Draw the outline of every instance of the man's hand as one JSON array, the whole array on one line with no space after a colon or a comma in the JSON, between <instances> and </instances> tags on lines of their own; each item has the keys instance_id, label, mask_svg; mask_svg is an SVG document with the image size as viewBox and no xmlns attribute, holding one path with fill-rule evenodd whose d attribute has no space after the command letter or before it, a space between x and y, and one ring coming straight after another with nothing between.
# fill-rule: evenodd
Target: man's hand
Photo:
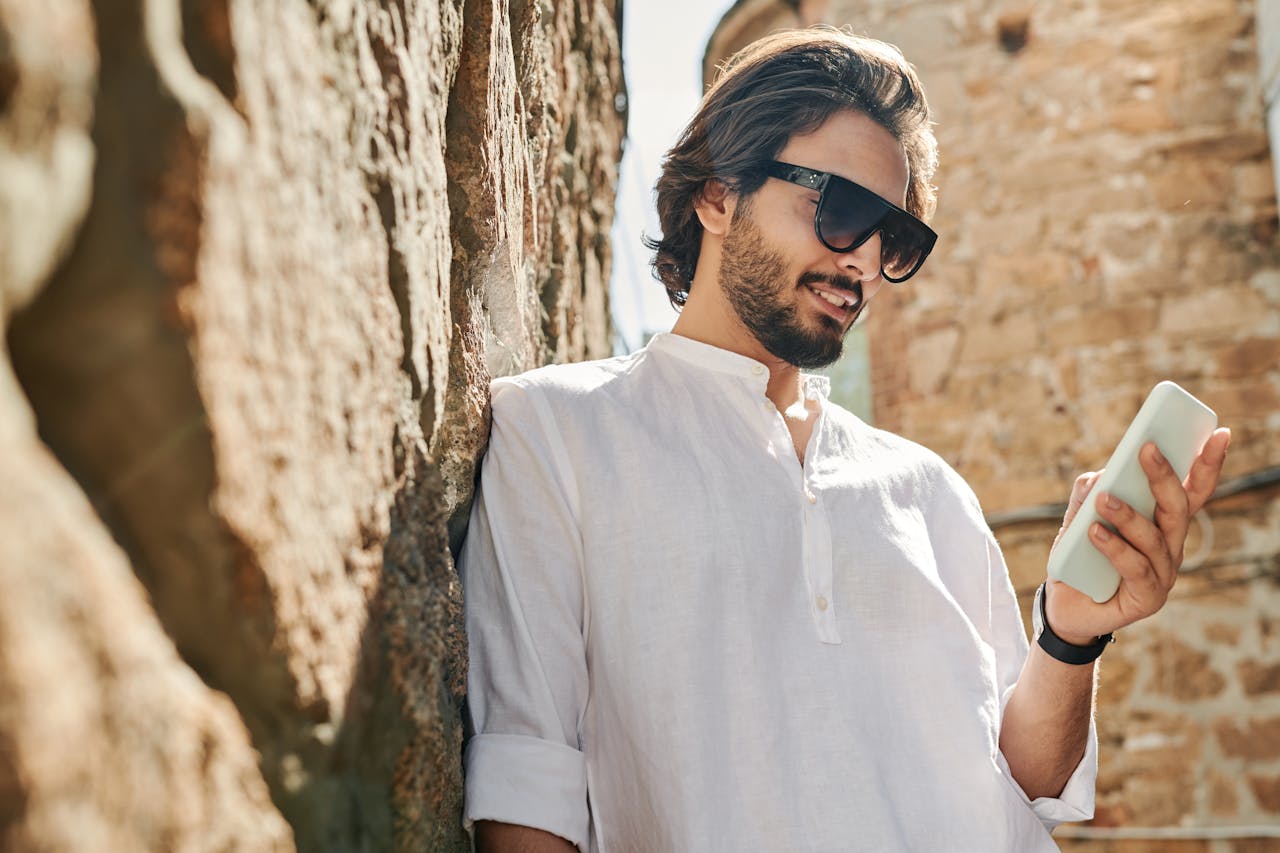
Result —
<instances>
[{"instance_id":1,"label":"man's hand","mask_svg":"<svg viewBox=\"0 0 1280 853\"><path fill-rule=\"evenodd\" d=\"M1164 604L1180 569L1190 519L1206 502L1216 487L1230 439L1229 430L1220 429L1208 440L1183 483L1151 443L1142 448L1139 457L1157 504L1152 522L1126 505L1110 506L1107 495L1089 496L1099 474L1086 474L1077 479L1064 521L1064 529L1087 499L1096 500L1100 516L1115 526L1119 535L1109 533L1097 523L1089 532L1091 541L1110 559L1122 578L1118 591L1102 605L1063 583L1051 580L1046 606L1048 622L1054 633L1070 644L1089 645L1101 636L1157 612ZM1086 751L1096 667L1061 663L1034 645L1004 711L999 746L1016 781L1030 798L1059 796Z\"/></svg>"},{"instance_id":2,"label":"man's hand","mask_svg":"<svg viewBox=\"0 0 1280 853\"><path fill-rule=\"evenodd\" d=\"M1050 579L1046 604L1048 621L1054 633L1069 644L1088 645L1101 636L1156 613L1165 603L1182 563L1190 519L1201 509L1216 488L1230 440L1229 428L1216 429L1201 451L1184 482L1179 482L1176 473L1152 442L1145 445L1138 455L1156 503L1153 522L1109 494L1093 496L1099 515L1114 526L1119 536L1095 522L1089 531L1090 541L1109 559L1122 579L1115 596L1101 604L1063 583ZM1101 472L1083 474L1076 480L1063 525L1063 531L1088 497Z\"/></svg>"}]
</instances>

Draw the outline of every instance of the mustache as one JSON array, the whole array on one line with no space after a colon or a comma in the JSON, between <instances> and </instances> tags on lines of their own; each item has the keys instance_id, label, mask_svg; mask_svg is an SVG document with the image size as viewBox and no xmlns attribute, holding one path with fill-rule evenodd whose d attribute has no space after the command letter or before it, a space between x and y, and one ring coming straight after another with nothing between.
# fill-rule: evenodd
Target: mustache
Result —
<instances>
[{"instance_id":1,"label":"mustache","mask_svg":"<svg viewBox=\"0 0 1280 853\"><path fill-rule=\"evenodd\" d=\"M801 286L817 283L821 283L836 291L854 298L852 305L854 321L858 318L865 306L862 281L847 276L837 275L829 275L810 271L802 274L799 278L797 283Z\"/></svg>"}]
</instances>

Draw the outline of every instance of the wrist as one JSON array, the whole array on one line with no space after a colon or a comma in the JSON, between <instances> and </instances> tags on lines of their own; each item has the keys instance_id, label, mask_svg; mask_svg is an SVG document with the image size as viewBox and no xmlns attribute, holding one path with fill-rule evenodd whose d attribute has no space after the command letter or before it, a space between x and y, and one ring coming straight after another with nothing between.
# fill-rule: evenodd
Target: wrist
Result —
<instances>
[{"instance_id":1,"label":"wrist","mask_svg":"<svg viewBox=\"0 0 1280 853\"><path fill-rule=\"evenodd\" d=\"M1099 641L1100 637L1096 635L1082 636L1075 635L1070 633L1053 630L1054 635L1064 642L1069 645L1081 647L1091 646ZM1046 626L1049 624L1047 618L1045 621Z\"/></svg>"},{"instance_id":2,"label":"wrist","mask_svg":"<svg viewBox=\"0 0 1280 853\"><path fill-rule=\"evenodd\" d=\"M1103 636L1079 637L1068 632L1065 636L1056 633L1049 623L1047 616L1047 584L1042 584L1036 594L1036 600L1033 606L1033 620L1036 630L1036 642L1048 655L1061 662L1074 665L1080 665L1094 662L1109 643L1114 641L1113 634L1108 634Z\"/></svg>"}]
</instances>

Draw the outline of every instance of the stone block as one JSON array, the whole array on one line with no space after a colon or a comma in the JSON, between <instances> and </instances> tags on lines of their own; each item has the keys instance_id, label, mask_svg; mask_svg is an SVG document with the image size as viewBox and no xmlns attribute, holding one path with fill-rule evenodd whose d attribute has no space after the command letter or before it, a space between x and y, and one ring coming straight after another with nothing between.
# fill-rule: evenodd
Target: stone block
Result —
<instances>
[{"instance_id":1,"label":"stone block","mask_svg":"<svg viewBox=\"0 0 1280 853\"><path fill-rule=\"evenodd\" d=\"M1234 198L1237 203L1256 203L1274 201L1276 196L1275 176L1269 159L1242 163L1234 168L1233 175Z\"/></svg>"},{"instance_id":2,"label":"stone block","mask_svg":"<svg viewBox=\"0 0 1280 853\"><path fill-rule=\"evenodd\" d=\"M1216 645L1227 646L1237 645L1240 641L1241 629L1239 625L1216 622L1208 622L1201 627L1206 640Z\"/></svg>"},{"instance_id":3,"label":"stone block","mask_svg":"<svg viewBox=\"0 0 1280 853\"><path fill-rule=\"evenodd\" d=\"M1224 164L1211 161L1178 162L1174 161L1151 176L1149 181L1157 203L1163 210L1196 213L1220 211L1226 209L1230 200L1230 173Z\"/></svg>"},{"instance_id":4,"label":"stone block","mask_svg":"<svg viewBox=\"0 0 1280 853\"><path fill-rule=\"evenodd\" d=\"M1234 162L1249 161L1269 157L1270 146L1265 127L1262 123L1256 125L1232 123L1224 127L1204 128L1186 128L1184 132L1166 139L1152 140L1152 155L1161 155L1173 159L1215 159L1224 162Z\"/></svg>"},{"instance_id":5,"label":"stone block","mask_svg":"<svg viewBox=\"0 0 1280 853\"><path fill-rule=\"evenodd\" d=\"M1167 103L1154 100L1131 100L1111 107L1107 115L1107 122L1110 127L1125 133L1136 135L1143 135L1175 129L1178 125L1171 113Z\"/></svg>"},{"instance_id":6,"label":"stone block","mask_svg":"<svg viewBox=\"0 0 1280 853\"><path fill-rule=\"evenodd\" d=\"M1061 843L1061 849L1066 853L1217 853L1209 841L1194 839L1160 839L1126 838L1111 840L1095 840L1081 841L1064 838ZM1144 823L1136 826L1148 825Z\"/></svg>"},{"instance_id":7,"label":"stone block","mask_svg":"<svg viewBox=\"0 0 1280 853\"><path fill-rule=\"evenodd\" d=\"M1079 298L1078 280L1080 275L1068 256L1060 252L1034 252L1026 254L1006 254L1003 249L987 254L977 279L977 298L993 313L1020 309L1033 305L1043 308L1046 293L1061 290L1075 290L1074 297Z\"/></svg>"},{"instance_id":8,"label":"stone block","mask_svg":"<svg viewBox=\"0 0 1280 853\"><path fill-rule=\"evenodd\" d=\"M1276 380L1260 378L1256 381L1245 380L1229 383L1219 383L1202 391L1200 395L1201 399L1218 413L1221 424L1229 426L1241 420L1262 419L1280 409L1280 389Z\"/></svg>"},{"instance_id":9,"label":"stone block","mask_svg":"<svg viewBox=\"0 0 1280 853\"><path fill-rule=\"evenodd\" d=\"M1131 262L1118 262L1114 256L1104 255L1099 259L1100 271L1104 291L1108 299L1119 302L1136 297L1164 296L1173 289L1180 289L1186 276L1179 250L1169 243L1159 241L1150 246L1141 259Z\"/></svg>"},{"instance_id":10,"label":"stone block","mask_svg":"<svg viewBox=\"0 0 1280 853\"><path fill-rule=\"evenodd\" d=\"M1035 311L1023 311L988 324L971 323L966 328L959 359L965 363L999 361L1017 358L1035 350L1039 345L1041 338L1040 319Z\"/></svg>"},{"instance_id":11,"label":"stone block","mask_svg":"<svg viewBox=\"0 0 1280 853\"><path fill-rule=\"evenodd\" d=\"M1195 807L1196 775L1190 767L1163 768L1133 772L1124 785L1124 800L1135 815L1140 816L1141 825L1158 826L1177 825L1184 815L1192 813ZM1148 843L1146 849L1152 852L1170 850L1165 841ZM1201 849L1208 853L1208 847L1202 845Z\"/></svg>"},{"instance_id":12,"label":"stone block","mask_svg":"<svg viewBox=\"0 0 1280 853\"><path fill-rule=\"evenodd\" d=\"M1275 849L1275 839L1271 837L1240 838L1232 841L1228 853L1272 853Z\"/></svg>"},{"instance_id":13,"label":"stone block","mask_svg":"<svg viewBox=\"0 0 1280 853\"><path fill-rule=\"evenodd\" d=\"M1211 698L1221 693L1227 684L1226 678L1212 666L1210 655L1190 646L1171 634L1159 633L1153 639L1151 646L1153 657L1153 671L1148 687L1153 693L1166 695L1178 700L1188 702Z\"/></svg>"},{"instance_id":14,"label":"stone block","mask_svg":"<svg viewBox=\"0 0 1280 853\"><path fill-rule=\"evenodd\" d=\"M1222 286L1187 294L1169 296L1163 300L1159 318L1159 327L1163 335L1195 335L1227 332L1237 336L1247 335L1272 315L1261 293L1249 286Z\"/></svg>"},{"instance_id":15,"label":"stone block","mask_svg":"<svg viewBox=\"0 0 1280 853\"><path fill-rule=\"evenodd\" d=\"M1250 774L1248 778L1248 783L1256 802L1261 809L1272 814L1280 813L1280 776L1272 775Z\"/></svg>"},{"instance_id":16,"label":"stone block","mask_svg":"<svg viewBox=\"0 0 1280 853\"><path fill-rule=\"evenodd\" d=\"M1213 44L1226 43L1240 33L1248 21L1234 5L1224 0L1213 0L1200 4L1178 3L1143 6L1141 14L1128 16L1116 22L1122 42L1121 49L1126 54L1149 60L1170 56L1170 51L1203 42Z\"/></svg>"},{"instance_id":17,"label":"stone block","mask_svg":"<svg viewBox=\"0 0 1280 853\"><path fill-rule=\"evenodd\" d=\"M1263 662L1252 660L1245 660L1237 664L1237 671L1244 693L1248 696L1256 696L1276 693L1280 693L1280 664Z\"/></svg>"},{"instance_id":18,"label":"stone block","mask_svg":"<svg viewBox=\"0 0 1280 853\"><path fill-rule=\"evenodd\" d=\"M1068 492L1064 492L1062 481L1058 477L1042 476L1028 476L1014 473L993 482L982 484L978 492L985 511L994 512L1063 501Z\"/></svg>"},{"instance_id":19,"label":"stone block","mask_svg":"<svg viewBox=\"0 0 1280 853\"><path fill-rule=\"evenodd\" d=\"M1105 464L1128 424L1136 413L1145 394L1134 393L1100 399L1088 399L1083 402L1081 419L1085 434L1103 452L1080 460L1087 470L1098 470ZM1140 360L1129 357L1112 358L1101 358L1096 366L1090 370L1089 379L1097 383L1096 387L1118 386L1124 388L1130 378L1124 371L1131 370L1143 377L1150 377L1150 371ZM1108 364L1115 366L1107 370Z\"/></svg>"},{"instance_id":20,"label":"stone block","mask_svg":"<svg viewBox=\"0 0 1280 853\"><path fill-rule=\"evenodd\" d=\"M1210 371L1212 375L1225 379L1236 379L1274 373L1280 366L1280 338L1268 337L1256 337L1243 340L1234 340L1221 344L1213 350L1210 356Z\"/></svg>"},{"instance_id":21,"label":"stone block","mask_svg":"<svg viewBox=\"0 0 1280 853\"><path fill-rule=\"evenodd\" d=\"M1116 655L1108 654L1108 660L1099 667L1098 699L1100 707L1107 707L1109 716L1117 714L1119 708L1123 708L1132 696L1139 668L1129 655Z\"/></svg>"},{"instance_id":22,"label":"stone block","mask_svg":"<svg viewBox=\"0 0 1280 853\"><path fill-rule=\"evenodd\" d=\"M1159 311L1155 299L1147 299L1118 305L1098 305L1071 312L1061 312L1047 325L1046 336L1048 343L1055 348L1072 349L1088 346L1105 345L1128 340L1142 340L1156 327Z\"/></svg>"},{"instance_id":23,"label":"stone block","mask_svg":"<svg viewBox=\"0 0 1280 853\"><path fill-rule=\"evenodd\" d=\"M1240 720L1233 717L1220 717L1212 722L1213 730L1223 753L1230 757L1254 760L1271 760L1280 758L1280 717L1257 717Z\"/></svg>"},{"instance_id":24,"label":"stone block","mask_svg":"<svg viewBox=\"0 0 1280 853\"><path fill-rule=\"evenodd\" d=\"M909 388L922 395L931 395L941 390L955 364L961 336L960 328L951 327L931 332L914 337L908 344L908 368L910 377Z\"/></svg>"},{"instance_id":25,"label":"stone block","mask_svg":"<svg viewBox=\"0 0 1280 853\"><path fill-rule=\"evenodd\" d=\"M1211 770L1208 775L1207 783L1208 791L1208 808L1211 815L1216 818L1234 817L1239 811L1239 794L1236 780L1215 770Z\"/></svg>"},{"instance_id":26,"label":"stone block","mask_svg":"<svg viewBox=\"0 0 1280 853\"><path fill-rule=\"evenodd\" d=\"M1227 607L1236 609L1248 606L1250 597L1249 583L1257 575L1257 569L1252 563L1234 562L1222 563L1217 561L1213 565L1180 575L1170 598L1192 602L1199 607Z\"/></svg>"},{"instance_id":27,"label":"stone block","mask_svg":"<svg viewBox=\"0 0 1280 853\"><path fill-rule=\"evenodd\" d=\"M1047 224L1046 216L1037 210L1006 209L991 215L974 215L967 211L963 219L964 235L967 249L976 253L981 261L980 281L993 277L998 284L1019 284L1025 287L1038 281L1036 266L1041 265L1047 268L1047 275L1052 278L1061 262L1061 258L1040 259L1039 265L1034 255L1044 235ZM981 188L986 192L1000 194L1003 188L998 184L986 184Z\"/></svg>"},{"instance_id":28,"label":"stone block","mask_svg":"<svg viewBox=\"0 0 1280 853\"><path fill-rule=\"evenodd\" d=\"M1025 160L1013 163L1003 172L999 190L1003 197L1035 198L1086 183L1097 182L1106 172L1108 164L1095 156L1073 148L1053 149L1038 150Z\"/></svg>"}]
</instances>

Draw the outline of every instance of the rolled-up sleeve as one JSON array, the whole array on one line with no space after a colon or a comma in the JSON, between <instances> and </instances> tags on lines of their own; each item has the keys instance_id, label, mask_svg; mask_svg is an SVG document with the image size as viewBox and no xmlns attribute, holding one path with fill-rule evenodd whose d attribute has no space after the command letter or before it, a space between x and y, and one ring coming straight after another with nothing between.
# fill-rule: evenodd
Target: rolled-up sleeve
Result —
<instances>
[{"instance_id":1,"label":"rolled-up sleeve","mask_svg":"<svg viewBox=\"0 0 1280 853\"><path fill-rule=\"evenodd\" d=\"M468 706L475 733L465 748L465 822L468 829L479 819L527 826L551 832L587 850L590 821L587 802L586 763L578 740L588 689L584 636L585 613L582 577L582 541L578 519L576 485L563 447L554 431L547 402L537 393L507 379L493 383L493 427L459 567L464 589L465 619L469 645Z\"/></svg>"},{"instance_id":2,"label":"rolled-up sleeve","mask_svg":"<svg viewBox=\"0 0 1280 853\"><path fill-rule=\"evenodd\" d=\"M1029 651L1029 644L1025 634L1015 595L1002 554L994 538L988 536L989 581L992 601L992 625L997 663L997 676L1001 691L1000 708L1002 717ZM1098 767L1098 746L1095 722L1091 717L1085 752L1059 796L1054 798L1044 797L1031 800L1017 783L1003 753L997 753L996 761L1018 794L1031 808L1049 832L1062 823L1088 820L1093 817L1095 801L1095 786Z\"/></svg>"},{"instance_id":3,"label":"rolled-up sleeve","mask_svg":"<svg viewBox=\"0 0 1280 853\"><path fill-rule=\"evenodd\" d=\"M1031 801L1015 782L1015 786L1047 829L1051 831L1061 823L1084 821L1093 818L1095 799L1095 787L1098 765L1098 744L1095 724L1091 721L1085 754L1069 779L1060 795L1055 798L1041 797ZM999 758L1006 773L1010 771L1002 753Z\"/></svg>"}]
</instances>

